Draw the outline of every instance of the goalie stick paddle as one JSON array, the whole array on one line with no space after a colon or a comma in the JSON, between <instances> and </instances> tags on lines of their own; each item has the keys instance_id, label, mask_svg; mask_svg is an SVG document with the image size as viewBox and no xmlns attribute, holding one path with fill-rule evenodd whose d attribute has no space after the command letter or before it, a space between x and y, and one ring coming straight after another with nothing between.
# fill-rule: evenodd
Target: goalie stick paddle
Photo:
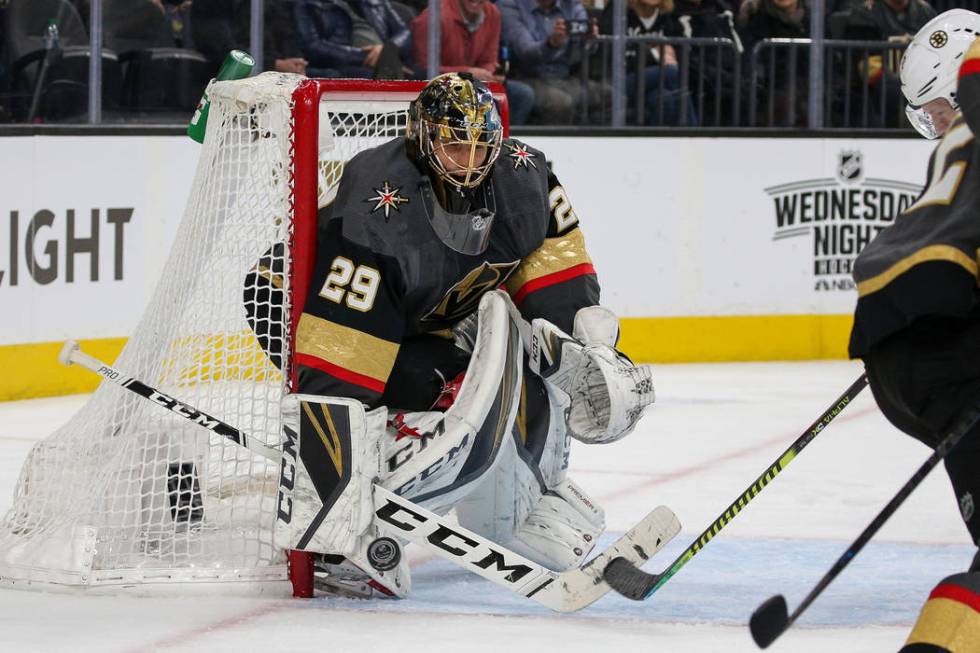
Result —
<instances>
[{"instance_id":1,"label":"goalie stick paddle","mask_svg":"<svg viewBox=\"0 0 980 653\"><path fill-rule=\"evenodd\" d=\"M867 376L863 373L818 419L807 428L791 446L710 525L690 545L666 570L659 574L652 574L642 571L629 561L622 558L613 559L604 572L604 578L614 590L631 599L639 601L648 598L672 577L704 547L808 445L868 384Z\"/></svg>"},{"instance_id":2,"label":"goalie stick paddle","mask_svg":"<svg viewBox=\"0 0 980 653\"><path fill-rule=\"evenodd\" d=\"M928 474L947 454L980 420L980 411L973 409L962 417L929 457L827 572L793 612L789 615L785 598L781 595L774 596L764 602L753 612L749 623L752 636L758 647L765 649L793 624L809 606L843 570L901 505Z\"/></svg>"},{"instance_id":3,"label":"goalie stick paddle","mask_svg":"<svg viewBox=\"0 0 980 653\"><path fill-rule=\"evenodd\" d=\"M605 551L581 566L561 572L553 571L459 526L449 519L430 512L408 499L401 497L378 485L374 485L375 514L381 533L415 542L430 552L514 592L559 612L575 611L590 605L610 591L610 586L603 582L603 570L611 558L619 558L639 565L659 551L680 531L681 526L675 514L665 506L657 507ZM65 365L77 364L124 388L257 454L274 461L281 460L282 451L265 445L236 428L115 369L99 360L82 352L76 342L68 340L62 348L58 359Z\"/></svg>"}]
</instances>

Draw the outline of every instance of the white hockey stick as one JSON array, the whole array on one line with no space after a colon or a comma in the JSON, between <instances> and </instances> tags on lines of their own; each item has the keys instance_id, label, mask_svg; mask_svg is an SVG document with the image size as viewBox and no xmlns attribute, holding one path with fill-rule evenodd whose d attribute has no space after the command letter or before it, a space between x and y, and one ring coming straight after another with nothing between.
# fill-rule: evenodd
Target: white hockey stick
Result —
<instances>
[{"instance_id":1,"label":"white hockey stick","mask_svg":"<svg viewBox=\"0 0 980 653\"><path fill-rule=\"evenodd\" d=\"M680 531L681 526L673 512L665 506L657 507L615 543L600 554L580 567L561 572L552 571L456 524L448 518L439 516L375 484L374 499L376 522L382 533L419 544L437 555L514 592L559 612L571 612L587 607L609 592L611 588L602 578L604 570L611 560L623 556L638 566L658 551Z\"/></svg>"},{"instance_id":2,"label":"white hockey stick","mask_svg":"<svg viewBox=\"0 0 980 653\"><path fill-rule=\"evenodd\" d=\"M673 512L665 506L659 506L610 547L581 567L561 572L556 572L511 551L378 485L373 485L375 521L382 534L414 542L432 553L488 580L556 611L567 612L581 609L593 603L610 591L611 587L603 580L603 572L611 560L621 556L638 567L658 551L680 531L680 524ZM58 358L65 365L77 364L126 389L212 432L225 437L259 455L274 461L281 460L282 451L264 444L222 421L163 393L137 379L128 376L97 359L82 352L76 342L67 340Z\"/></svg>"},{"instance_id":3,"label":"white hockey stick","mask_svg":"<svg viewBox=\"0 0 980 653\"><path fill-rule=\"evenodd\" d=\"M82 352L77 342L68 339L59 354L59 361L66 366L77 364L126 389L145 398L150 401L221 436L225 437L263 457L278 461L281 457L281 451L268 446L220 420L163 393L139 380L128 376L97 359Z\"/></svg>"}]
</instances>

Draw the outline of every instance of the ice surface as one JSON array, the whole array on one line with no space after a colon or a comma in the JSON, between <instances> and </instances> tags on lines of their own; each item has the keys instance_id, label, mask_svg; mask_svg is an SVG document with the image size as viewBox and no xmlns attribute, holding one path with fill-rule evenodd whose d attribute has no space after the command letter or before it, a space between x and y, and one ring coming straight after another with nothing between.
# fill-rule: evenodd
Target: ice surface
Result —
<instances>
[{"instance_id":1,"label":"ice surface","mask_svg":"<svg viewBox=\"0 0 980 653\"><path fill-rule=\"evenodd\" d=\"M610 595L582 612L560 616L447 564L414 551L413 595L405 601L297 600L279 598L83 596L0 590L0 651L366 651L620 651L624 650L693 653L756 651L745 624L751 611L772 593L784 593L792 609L929 453L926 448L892 428L877 410L867 390L735 520L649 601L638 603ZM855 362L659 366L655 374L659 403L631 437L607 446L575 446L571 473L605 508L610 529L601 547L660 502L676 510L685 530L647 566L662 570L861 373ZM930 589L945 576L965 569L973 553L942 468L934 472L835 583L770 650L797 653L898 651ZM84 402L85 396L0 404L0 509L7 509L21 463L32 442L59 426Z\"/></svg>"}]
</instances>

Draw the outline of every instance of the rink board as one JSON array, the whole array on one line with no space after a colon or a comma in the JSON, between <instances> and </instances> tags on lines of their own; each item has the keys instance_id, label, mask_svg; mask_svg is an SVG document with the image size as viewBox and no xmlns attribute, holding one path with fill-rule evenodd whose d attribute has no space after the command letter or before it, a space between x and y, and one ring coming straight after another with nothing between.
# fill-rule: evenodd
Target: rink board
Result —
<instances>
[{"instance_id":1,"label":"rink board","mask_svg":"<svg viewBox=\"0 0 980 653\"><path fill-rule=\"evenodd\" d=\"M658 362L843 358L855 296L849 273L856 252L920 192L930 144L911 139L605 138L530 137L525 140L546 153L578 214L603 287L602 301L623 317L623 348L638 360ZM0 400L91 390L92 380L62 370L49 355L66 338L92 341L110 360L142 315L182 216L199 149L195 143L181 137L0 137L7 164L0 181L0 365L9 372L0 383Z\"/></svg>"}]
</instances>

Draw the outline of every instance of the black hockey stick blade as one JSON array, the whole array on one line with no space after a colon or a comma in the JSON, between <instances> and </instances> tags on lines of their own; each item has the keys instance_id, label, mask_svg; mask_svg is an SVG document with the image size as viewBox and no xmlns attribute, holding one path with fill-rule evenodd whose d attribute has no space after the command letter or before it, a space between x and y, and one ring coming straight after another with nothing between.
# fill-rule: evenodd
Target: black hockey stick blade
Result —
<instances>
[{"instance_id":1,"label":"black hockey stick blade","mask_svg":"<svg viewBox=\"0 0 980 653\"><path fill-rule=\"evenodd\" d=\"M770 598L760 605L753 613L749 622L751 634L755 642L760 648L765 649L786 630L789 624L787 603L783 595L777 595Z\"/></svg>"},{"instance_id":2,"label":"black hockey stick blade","mask_svg":"<svg viewBox=\"0 0 980 653\"><path fill-rule=\"evenodd\" d=\"M603 579L618 593L632 600L641 601L646 598L659 581L661 574L649 574L639 569L625 558L617 557L608 564L603 574Z\"/></svg>"}]
</instances>

